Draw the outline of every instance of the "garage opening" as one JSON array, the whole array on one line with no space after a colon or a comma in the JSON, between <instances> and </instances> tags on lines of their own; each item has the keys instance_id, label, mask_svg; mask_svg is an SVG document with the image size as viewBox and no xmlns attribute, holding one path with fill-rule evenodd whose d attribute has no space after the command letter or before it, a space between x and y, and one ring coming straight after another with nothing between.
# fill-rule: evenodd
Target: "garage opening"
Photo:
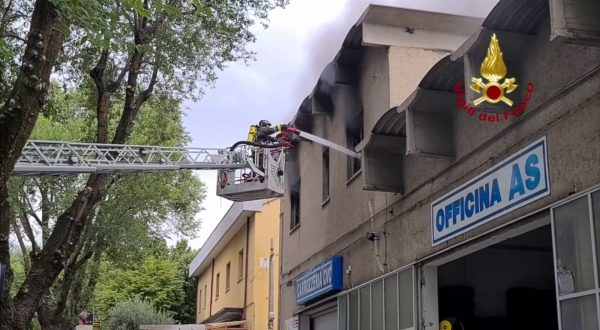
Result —
<instances>
[{"instance_id":1,"label":"garage opening","mask_svg":"<svg viewBox=\"0 0 600 330\"><path fill-rule=\"evenodd\" d=\"M550 224L501 242L437 267L438 299L438 308L440 324L440 330L458 330L533 329L558 330L557 311L553 264L552 236Z\"/></svg>"}]
</instances>

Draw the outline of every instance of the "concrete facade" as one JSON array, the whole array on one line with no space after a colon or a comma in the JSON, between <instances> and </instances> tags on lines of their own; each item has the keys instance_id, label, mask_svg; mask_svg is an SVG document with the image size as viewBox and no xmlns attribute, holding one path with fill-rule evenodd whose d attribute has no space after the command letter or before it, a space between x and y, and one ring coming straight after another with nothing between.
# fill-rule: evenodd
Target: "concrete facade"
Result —
<instances>
[{"instance_id":1,"label":"concrete facade","mask_svg":"<svg viewBox=\"0 0 600 330\"><path fill-rule=\"evenodd\" d=\"M216 323L246 320L250 329L268 329L269 315L269 273L268 262L271 248L270 243L273 239L273 284L274 330L278 325L277 313L279 278L279 245L280 199L234 203L197 255L190 266L190 275L198 278L196 311L198 323ZM229 275L229 285L226 284Z\"/></svg>"},{"instance_id":2,"label":"concrete facade","mask_svg":"<svg viewBox=\"0 0 600 330\"><path fill-rule=\"evenodd\" d=\"M446 20L458 25L471 27L470 38L461 32L449 40L463 37L462 42L453 49L436 49L420 42L411 48L403 34L416 34L423 30L424 40L437 40L443 35L424 20L410 33L396 29L396 38L385 38L392 26L383 29L377 22L365 22L364 17L383 18L369 13L384 11L403 18L403 10L374 6L369 7L355 28L363 29L362 37L372 41L355 43L353 66L348 67L347 53L354 34L350 32L334 64L352 71L356 77L354 84L337 77L332 110L315 114L303 105L294 120L298 127L341 144L346 144L347 104L353 100L345 95L357 95L364 118L364 139L356 149L363 151L362 171L348 179L347 156L330 152L330 191L328 200L322 200L322 146L299 142L294 158L301 184L287 189L300 189L300 225L290 230L290 198L283 198L281 289L280 319L285 320L304 313L311 306L298 306L295 301L294 279L332 255L344 256L344 288L349 289L408 266L424 263L433 256L454 249L531 213L546 209L558 201L600 184L600 48L588 43L568 43L552 37L553 25L550 19L551 4L546 1L529 1L503 0L477 28L472 18L450 17ZM551 194L434 247L431 240L431 202L545 135L547 141ZM472 76L477 76L492 33L498 34L509 74L517 77L520 88L510 96L520 102L530 81L534 87L533 96L522 114L497 122L482 121L456 106L453 87L461 81L467 90ZM377 233L379 239L372 241L364 237L367 232ZM353 75L338 69L339 77ZM310 98L318 97L318 85ZM455 30L445 25L444 34ZM368 30L370 25L378 25L376 30ZM467 99L472 100L473 94L467 91Z\"/></svg>"}]
</instances>

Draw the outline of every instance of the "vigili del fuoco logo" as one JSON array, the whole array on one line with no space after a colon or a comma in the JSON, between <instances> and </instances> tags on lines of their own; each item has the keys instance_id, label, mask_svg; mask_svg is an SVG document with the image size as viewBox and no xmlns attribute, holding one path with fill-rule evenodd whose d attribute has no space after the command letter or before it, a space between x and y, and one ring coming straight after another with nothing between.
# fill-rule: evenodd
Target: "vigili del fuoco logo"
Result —
<instances>
[{"instance_id":1,"label":"vigili del fuoco logo","mask_svg":"<svg viewBox=\"0 0 600 330\"><path fill-rule=\"evenodd\" d=\"M507 74L507 68L503 60L499 42L495 34L493 34L487 52L487 54L481 65L480 73L483 78L479 77L472 77L471 82L470 89L481 96L475 99L472 104L466 101L465 96L464 84L461 81L454 86L454 92L456 92L456 104L459 108L463 109L471 116L476 116L479 120L491 122L498 122L505 121L512 117L518 117L524 112L533 95L534 90L534 86L532 82L527 83L527 87L522 100L516 107L511 108L514 104L510 94L518 88L517 79L513 77L505 78ZM495 113L481 111L477 111L477 107L485 102L495 104L502 102L509 108Z\"/></svg>"}]
</instances>

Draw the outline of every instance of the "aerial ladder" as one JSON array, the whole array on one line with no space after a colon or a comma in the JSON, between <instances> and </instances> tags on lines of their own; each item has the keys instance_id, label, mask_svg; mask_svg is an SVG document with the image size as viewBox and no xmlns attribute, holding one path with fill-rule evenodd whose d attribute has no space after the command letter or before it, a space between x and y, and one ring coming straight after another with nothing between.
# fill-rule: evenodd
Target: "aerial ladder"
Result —
<instances>
[{"instance_id":1,"label":"aerial ladder","mask_svg":"<svg viewBox=\"0 0 600 330\"><path fill-rule=\"evenodd\" d=\"M188 169L193 170L218 170L217 195L233 201L246 201L284 196L284 184L285 156L292 147L292 141L297 137L317 143L346 154L352 157L360 158L360 154L329 141L294 128L289 128L278 134L274 143L261 145L245 141L241 141L228 148L163 147L159 146L108 144L53 141L28 140L11 174L15 176L65 176L92 173L118 174L123 173L148 173Z\"/></svg>"}]
</instances>

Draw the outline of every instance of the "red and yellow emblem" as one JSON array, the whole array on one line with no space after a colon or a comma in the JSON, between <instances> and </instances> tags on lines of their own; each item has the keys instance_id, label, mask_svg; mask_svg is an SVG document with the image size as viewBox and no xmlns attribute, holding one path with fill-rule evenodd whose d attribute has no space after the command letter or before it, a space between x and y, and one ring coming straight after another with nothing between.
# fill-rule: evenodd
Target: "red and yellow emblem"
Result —
<instances>
[{"instance_id":1,"label":"red and yellow emblem","mask_svg":"<svg viewBox=\"0 0 600 330\"><path fill-rule=\"evenodd\" d=\"M487 55L482 63L480 71L481 75L489 81L485 84L483 79L472 77L470 87L473 91L483 95L472 102L476 106L485 101L495 104L501 101L509 106L513 106L513 101L504 95L514 91L519 86L516 84L516 78L507 78L500 82L506 76L507 70L506 66L502 58L502 54L497 37L493 34L487 51Z\"/></svg>"}]
</instances>

